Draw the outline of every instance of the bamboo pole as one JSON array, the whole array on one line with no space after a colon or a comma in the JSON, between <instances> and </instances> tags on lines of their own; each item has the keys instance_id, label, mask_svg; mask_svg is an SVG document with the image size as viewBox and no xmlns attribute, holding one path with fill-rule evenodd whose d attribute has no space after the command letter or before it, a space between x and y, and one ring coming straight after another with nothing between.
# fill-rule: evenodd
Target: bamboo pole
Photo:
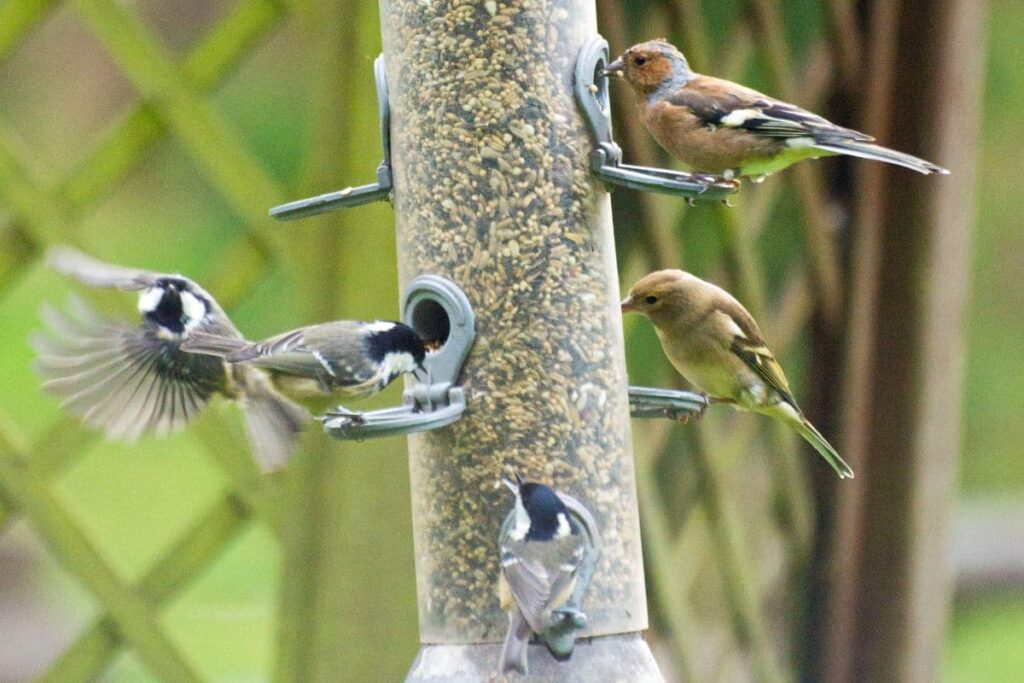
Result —
<instances>
[{"instance_id":1,"label":"bamboo pole","mask_svg":"<svg viewBox=\"0 0 1024 683\"><path fill-rule=\"evenodd\" d=\"M401 282L426 273L442 274L462 286L475 309L477 338L461 377L469 402L465 416L451 427L409 438L421 649L407 680L482 680L494 675L507 622L497 598L499 528L512 503L497 481L512 468L579 498L597 517L605 548L583 607L590 624L571 659L559 663L539 645L530 646L531 680L662 680L648 648L639 635L647 621L616 268L609 198L588 171L587 154L592 144L574 103L571 80L579 47L597 31L593 0L508 0L465 3L454 0L381 0L380 11L390 100L395 211Z\"/></svg>"}]
</instances>

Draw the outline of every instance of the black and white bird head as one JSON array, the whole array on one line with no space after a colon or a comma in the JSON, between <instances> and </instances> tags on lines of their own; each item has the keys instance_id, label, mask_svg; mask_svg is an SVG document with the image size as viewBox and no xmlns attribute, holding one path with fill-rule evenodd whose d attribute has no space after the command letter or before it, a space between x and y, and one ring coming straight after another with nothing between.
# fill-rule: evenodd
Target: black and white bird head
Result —
<instances>
[{"instance_id":1,"label":"black and white bird head","mask_svg":"<svg viewBox=\"0 0 1024 683\"><path fill-rule=\"evenodd\" d=\"M515 483L505 479L501 481L516 495L513 523L508 535L512 540L547 541L559 539L578 532L577 527L564 503L554 490L543 484L525 481L517 473Z\"/></svg>"},{"instance_id":2,"label":"black and white bird head","mask_svg":"<svg viewBox=\"0 0 1024 683\"><path fill-rule=\"evenodd\" d=\"M387 385L402 374L413 373L423 369L423 365L426 355L426 348L423 340L417 332L403 323L391 321L377 321L366 325L366 341L368 356L383 368Z\"/></svg>"},{"instance_id":3,"label":"black and white bird head","mask_svg":"<svg viewBox=\"0 0 1024 683\"><path fill-rule=\"evenodd\" d=\"M156 327L158 337L167 340L177 341L205 321L211 311L211 302L204 293L197 291L188 280L178 277L160 277L152 286L145 289L140 293L138 307L146 323Z\"/></svg>"}]
</instances>

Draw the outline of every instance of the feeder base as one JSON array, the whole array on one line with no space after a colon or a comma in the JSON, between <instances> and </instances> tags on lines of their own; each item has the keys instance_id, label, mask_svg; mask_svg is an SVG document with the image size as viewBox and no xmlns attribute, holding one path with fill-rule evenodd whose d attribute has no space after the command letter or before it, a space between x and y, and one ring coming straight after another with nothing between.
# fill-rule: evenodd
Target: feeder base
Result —
<instances>
[{"instance_id":1,"label":"feeder base","mask_svg":"<svg viewBox=\"0 0 1024 683\"><path fill-rule=\"evenodd\" d=\"M521 681L525 683L598 683L605 681L620 683L665 683L647 643L636 633L578 639L570 659L557 661L542 643L531 643L529 647L529 676L514 675L503 678L497 671L502 645L498 643L455 645L426 644L422 646L406 679L406 683L497 683L501 681Z\"/></svg>"}]
</instances>

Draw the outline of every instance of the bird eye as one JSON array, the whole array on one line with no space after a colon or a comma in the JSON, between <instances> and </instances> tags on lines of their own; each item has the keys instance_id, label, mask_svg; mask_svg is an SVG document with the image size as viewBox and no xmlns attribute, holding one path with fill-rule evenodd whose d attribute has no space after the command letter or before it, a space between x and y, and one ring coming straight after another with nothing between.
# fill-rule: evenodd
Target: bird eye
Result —
<instances>
[{"instance_id":1,"label":"bird eye","mask_svg":"<svg viewBox=\"0 0 1024 683\"><path fill-rule=\"evenodd\" d=\"M658 297L653 295L652 295L645 297L645 302L648 304L654 304L658 301Z\"/></svg>"},{"instance_id":2,"label":"bird eye","mask_svg":"<svg viewBox=\"0 0 1024 683\"><path fill-rule=\"evenodd\" d=\"M634 59L634 64L637 66L642 66L647 62L647 58L645 57L639 56Z\"/></svg>"}]
</instances>

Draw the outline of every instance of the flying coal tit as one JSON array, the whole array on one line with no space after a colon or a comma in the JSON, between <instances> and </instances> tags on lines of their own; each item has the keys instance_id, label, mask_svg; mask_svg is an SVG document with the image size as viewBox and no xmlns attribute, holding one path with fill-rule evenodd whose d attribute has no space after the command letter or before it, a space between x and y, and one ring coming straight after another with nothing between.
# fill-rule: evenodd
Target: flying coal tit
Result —
<instances>
[{"instance_id":1,"label":"flying coal tit","mask_svg":"<svg viewBox=\"0 0 1024 683\"><path fill-rule=\"evenodd\" d=\"M296 329L262 341L248 342L238 337L203 331L189 335L182 348L191 353L204 354L221 359L232 367L251 367L266 371L277 389L291 398L304 404L316 413L323 412L338 395L361 397L379 392L401 375L421 371L427 351L423 339L409 326L395 321L335 321Z\"/></svg>"},{"instance_id":2,"label":"flying coal tit","mask_svg":"<svg viewBox=\"0 0 1024 683\"><path fill-rule=\"evenodd\" d=\"M542 484L524 481L517 473L515 482L501 480L515 495L512 524L500 540L501 564L502 572L499 579L500 606L509 613L509 626L499 665L499 670L503 675L515 671L525 675L528 671L527 650L531 633L543 633L549 623L552 613L562 607L572 596L585 551L584 540L567 507L554 490Z\"/></svg>"},{"instance_id":3,"label":"flying coal tit","mask_svg":"<svg viewBox=\"0 0 1024 683\"><path fill-rule=\"evenodd\" d=\"M215 357L189 353L182 349L183 342L196 333L241 340L241 335L214 298L193 281L181 275L156 273L104 263L69 247L55 247L48 252L49 264L57 271L90 287L139 292L138 305L142 324L131 324L102 317L81 300L73 297L66 314L46 306L41 314L50 334L35 334L31 342L38 354L35 366L44 379L43 389L63 399L62 408L80 416L85 423L104 430L110 439L134 440L146 432L161 435L183 428L216 394L240 403L255 459L264 471L277 469L287 461L305 424L311 419L306 411L275 391L266 373L254 367L234 367Z\"/></svg>"}]
</instances>

